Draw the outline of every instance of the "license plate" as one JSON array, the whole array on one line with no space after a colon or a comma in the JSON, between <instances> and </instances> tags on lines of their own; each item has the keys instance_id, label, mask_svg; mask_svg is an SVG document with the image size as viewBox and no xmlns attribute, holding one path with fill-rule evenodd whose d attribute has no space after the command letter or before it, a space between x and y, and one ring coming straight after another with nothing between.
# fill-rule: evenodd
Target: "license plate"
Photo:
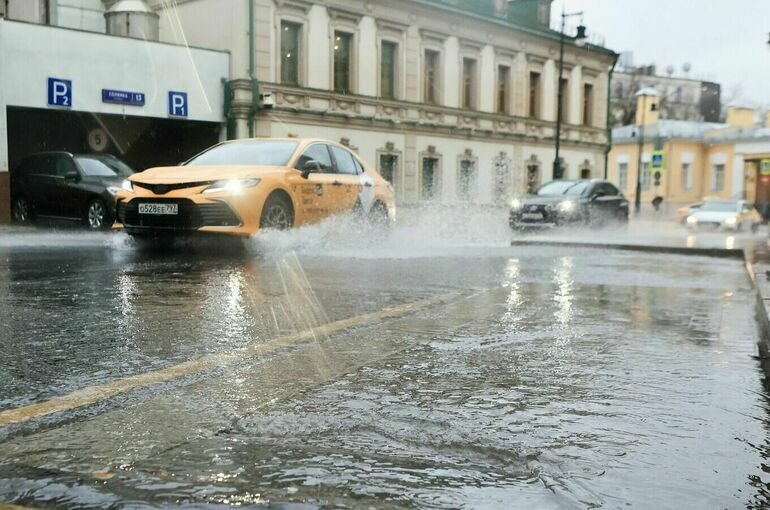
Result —
<instances>
[{"instance_id":1,"label":"license plate","mask_svg":"<svg viewBox=\"0 0 770 510\"><path fill-rule=\"evenodd\" d=\"M543 218L543 214L541 213L523 213L522 215L522 219L529 220L542 220Z\"/></svg>"},{"instance_id":2,"label":"license plate","mask_svg":"<svg viewBox=\"0 0 770 510\"><path fill-rule=\"evenodd\" d=\"M178 204L153 204L139 203L138 210L139 214L154 215L178 215Z\"/></svg>"}]
</instances>

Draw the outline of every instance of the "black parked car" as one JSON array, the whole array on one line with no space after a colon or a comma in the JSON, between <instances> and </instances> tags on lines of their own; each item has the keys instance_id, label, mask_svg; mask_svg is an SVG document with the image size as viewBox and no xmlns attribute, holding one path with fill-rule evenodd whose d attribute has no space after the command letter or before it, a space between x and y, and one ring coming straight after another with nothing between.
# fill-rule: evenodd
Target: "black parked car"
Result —
<instances>
[{"instance_id":1,"label":"black parked car","mask_svg":"<svg viewBox=\"0 0 770 510\"><path fill-rule=\"evenodd\" d=\"M627 223L629 213L629 202L612 183L601 180L557 180L546 183L538 189L534 196L511 202L509 225L514 229L538 228L564 225L600 225L612 222Z\"/></svg>"},{"instance_id":2,"label":"black parked car","mask_svg":"<svg viewBox=\"0 0 770 510\"><path fill-rule=\"evenodd\" d=\"M12 207L12 218L16 223L25 224L37 219L70 220L82 223L91 230L109 229L112 225L115 217L115 194L127 177L134 173L133 169L112 155L74 154L63 152L45 152L26 157L11 175Z\"/></svg>"}]
</instances>

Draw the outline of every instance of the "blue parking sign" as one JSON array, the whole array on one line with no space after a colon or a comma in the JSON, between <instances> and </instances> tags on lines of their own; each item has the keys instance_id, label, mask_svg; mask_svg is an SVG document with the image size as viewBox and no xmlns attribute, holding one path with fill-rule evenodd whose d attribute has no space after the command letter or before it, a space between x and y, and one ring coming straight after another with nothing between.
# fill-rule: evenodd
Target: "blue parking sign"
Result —
<instances>
[{"instance_id":1,"label":"blue parking sign","mask_svg":"<svg viewBox=\"0 0 770 510\"><path fill-rule=\"evenodd\" d=\"M50 106L63 107L68 108L72 107L72 84L71 80L67 80L49 77L48 82L47 104Z\"/></svg>"},{"instance_id":2,"label":"blue parking sign","mask_svg":"<svg viewBox=\"0 0 770 510\"><path fill-rule=\"evenodd\" d=\"M168 96L168 115L171 117L188 117L188 100L186 92L169 91Z\"/></svg>"}]
</instances>

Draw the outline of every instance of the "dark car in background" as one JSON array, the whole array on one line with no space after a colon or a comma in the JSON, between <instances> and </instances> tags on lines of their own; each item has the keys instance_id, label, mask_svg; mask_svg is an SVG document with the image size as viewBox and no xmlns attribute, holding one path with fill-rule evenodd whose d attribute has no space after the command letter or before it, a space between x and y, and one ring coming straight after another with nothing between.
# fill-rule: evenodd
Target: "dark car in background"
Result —
<instances>
[{"instance_id":1,"label":"dark car in background","mask_svg":"<svg viewBox=\"0 0 770 510\"><path fill-rule=\"evenodd\" d=\"M109 229L112 225L115 217L115 194L125 179L134 173L133 169L112 155L100 154L75 154L64 152L46 152L32 155L22 160L18 167L11 173L12 217L17 224L26 224L36 220L63 220L81 223L91 230Z\"/></svg>"},{"instance_id":2,"label":"dark car in background","mask_svg":"<svg viewBox=\"0 0 770 510\"><path fill-rule=\"evenodd\" d=\"M602 180L556 180L547 183L540 187L533 196L523 199L516 199L511 202L509 224L515 230L572 225L598 226L610 223L627 223L629 213L629 202L612 183Z\"/></svg>"}]
</instances>

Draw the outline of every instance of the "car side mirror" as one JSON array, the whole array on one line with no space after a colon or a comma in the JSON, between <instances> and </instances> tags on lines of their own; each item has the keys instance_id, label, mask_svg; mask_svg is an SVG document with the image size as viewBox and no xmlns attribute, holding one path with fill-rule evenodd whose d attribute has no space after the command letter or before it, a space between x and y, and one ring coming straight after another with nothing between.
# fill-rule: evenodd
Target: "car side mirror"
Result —
<instances>
[{"instance_id":1,"label":"car side mirror","mask_svg":"<svg viewBox=\"0 0 770 510\"><path fill-rule=\"evenodd\" d=\"M64 176L64 180L65 182L74 183L79 182L80 178L79 174L75 171L69 171L71 172L67 172Z\"/></svg>"},{"instance_id":2,"label":"car side mirror","mask_svg":"<svg viewBox=\"0 0 770 510\"><path fill-rule=\"evenodd\" d=\"M321 167L318 161L310 159L302 167L301 174L303 178L307 179L311 173L318 172L320 171Z\"/></svg>"}]
</instances>

